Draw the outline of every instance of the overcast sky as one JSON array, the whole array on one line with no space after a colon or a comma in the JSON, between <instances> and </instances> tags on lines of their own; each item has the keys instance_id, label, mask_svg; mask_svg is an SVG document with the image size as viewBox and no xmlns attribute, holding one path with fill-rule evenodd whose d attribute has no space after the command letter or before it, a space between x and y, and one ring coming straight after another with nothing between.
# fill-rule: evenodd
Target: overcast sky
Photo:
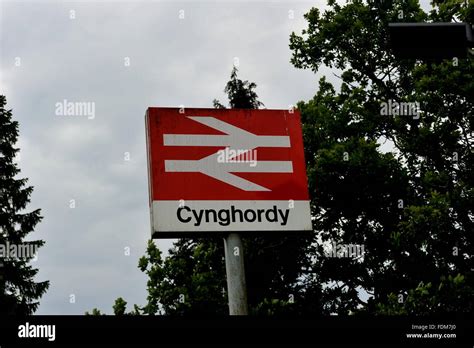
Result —
<instances>
[{"instance_id":1,"label":"overcast sky","mask_svg":"<svg viewBox=\"0 0 474 348\"><path fill-rule=\"evenodd\" d=\"M137 269L138 258L143 255L150 235L144 119L145 109L150 106L168 106L211 107L214 98L227 103L223 90L235 61L239 63L239 78L257 82L257 94L268 109L286 108L300 100L308 100L315 94L320 76L327 75L330 81L335 81L330 70L323 68L316 74L294 68L290 63L289 36L292 31L299 32L306 26L303 16L313 5L322 8L326 1L181 1L89 1L85 2L45 1L0 1L0 93L7 96L8 107L20 124L19 140L21 177L27 177L34 190L29 210L41 208L44 218L30 238L46 240L34 265L40 269L38 280L51 280L50 289L42 299L38 314L81 314L95 307L111 314L114 300L121 295L130 305L146 303L146 276ZM95 103L95 116L78 116L56 115L56 104L65 101ZM164 252L171 246L172 240L159 240L158 244Z\"/></svg>"}]
</instances>

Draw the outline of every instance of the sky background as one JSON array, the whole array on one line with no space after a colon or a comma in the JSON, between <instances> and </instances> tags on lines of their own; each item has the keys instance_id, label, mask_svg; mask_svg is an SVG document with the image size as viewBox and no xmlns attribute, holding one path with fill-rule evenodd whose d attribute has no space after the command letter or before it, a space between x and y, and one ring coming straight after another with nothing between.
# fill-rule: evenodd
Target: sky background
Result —
<instances>
[{"instance_id":1,"label":"sky background","mask_svg":"<svg viewBox=\"0 0 474 348\"><path fill-rule=\"evenodd\" d=\"M227 99L223 91L234 64L238 59L239 78L256 82L258 96L268 109L284 109L300 100L309 100L316 92L319 78L325 74L329 81L339 84L330 69L323 67L315 74L310 71L295 69L290 62L289 37L292 31L299 33L306 25L303 15L312 7L324 8L326 1L100 1L0 1L0 93L7 96L7 105L20 125L19 149L20 177L27 177L34 190L28 210L41 208L44 219L28 239L41 239L46 241L33 265L40 269L37 281L50 280L50 289L43 297L37 314L81 314L95 307L110 315L115 298L121 296L131 305L146 303L146 276L137 268L138 260L144 253L150 233L144 115L148 106L212 107L214 97L227 105ZM95 102L95 116L56 116L56 104L66 100L72 102ZM165 252L172 244L173 240L158 240L157 245ZM76 208L70 208L72 199Z\"/></svg>"}]
</instances>

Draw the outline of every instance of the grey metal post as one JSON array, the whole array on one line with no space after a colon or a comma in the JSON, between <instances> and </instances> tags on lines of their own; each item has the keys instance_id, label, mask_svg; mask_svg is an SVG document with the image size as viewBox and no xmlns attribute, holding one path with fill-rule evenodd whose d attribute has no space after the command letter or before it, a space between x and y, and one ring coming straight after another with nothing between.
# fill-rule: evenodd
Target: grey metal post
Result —
<instances>
[{"instance_id":1,"label":"grey metal post","mask_svg":"<svg viewBox=\"0 0 474 348\"><path fill-rule=\"evenodd\" d=\"M243 246L241 236L237 233L231 233L224 238L225 261L226 265L227 284L229 307L229 311L230 315L248 315L247 294L245 276Z\"/></svg>"}]
</instances>

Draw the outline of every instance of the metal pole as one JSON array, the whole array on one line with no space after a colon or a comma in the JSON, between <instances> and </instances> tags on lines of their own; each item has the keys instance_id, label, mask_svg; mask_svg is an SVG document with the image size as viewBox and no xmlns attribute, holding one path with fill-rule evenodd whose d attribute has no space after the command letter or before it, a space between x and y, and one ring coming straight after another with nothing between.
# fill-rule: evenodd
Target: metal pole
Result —
<instances>
[{"instance_id":1,"label":"metal pole","mask_svg":"<svg viewBox=\"0 0 474 348\"><path fill-rule=\"evenodd\" d=\"M227 283L229 307L229 311L230 315L248 315L247 294L245 276L243 246L241 238L238 233L231 233L224 238L225 261L226 265Z\"/></svg>"}]
</instances>

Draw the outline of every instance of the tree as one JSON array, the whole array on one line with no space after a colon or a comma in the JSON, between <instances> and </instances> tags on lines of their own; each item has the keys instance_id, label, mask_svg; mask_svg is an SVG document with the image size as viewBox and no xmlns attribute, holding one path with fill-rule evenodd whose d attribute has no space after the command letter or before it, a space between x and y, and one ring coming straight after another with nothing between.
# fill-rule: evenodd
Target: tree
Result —
<instances>
[{"instance_id":1,"label":"tree","mask_svg":"<svg viewBox=\"0 0 474 348\"><path fill-rule=\"evenodd\" d=\"M85 313L85 315L91 315L96 316L105 315L103 314L102 314L100 310L97 308L93 308L90 314L87 310Z\"/></svg>"},{"instance_id":2,"label":"tree","mask_svg":"<svg viewBox=\"0 0 474 348\"><path fill-rule=\"evenodd\" d=\"M124 315L126 311L127 302L122 298L120 297L118 298L117 298L113 307L114 314L117 315Z\"/></svg>"},{"instance_id":3,"label":"tree","mask_svg":"<svg viewBox=\"0 0 474 348\"><path fill-rule=\"evenodd\" d=\"M227 95L229 100L229 107L233 109L237 108L248 109L257 109L262 106L264 106L264 104L258 100L258 96L254 90L258 86L253 82L243 81L237 78L238 69L234 66L231 73L231 77L225 87L224 91ZM226 108L218 100L214 99L213 103L215 108Z\"/></svg>"},{"instance_id":4,"label":"tree","mask_svg":"<svg viewBox=\"0 0 474 348\"><path fill-rule=\"evenodd\" d=\"M457 1L433 1L434 9L428 14L423 12L417 1L370 1L354 0L342 6L330 0L328 10L322 13L314 7L305 16L309 25L300 36L292 33L289 46L293 50L292 63L297 67L317 71L322 64L341 70L341 85L339 93L324 78L320 80L319 91L311 101L298 103L302 115L310 191L313 201L316 234L311 254L315 261L307 267L315 280L324 284L324 310L344 314L358 311L387 314L421 314L431 312L473 312L474 222L473 156L474 64L472 58L435 61L400 60L391 55L387 28L389 22L462 21L473 23L474 4ZM328 241L339 244L357 243L366 247L362 258L327 258L323 244ZM359 297L361 288L373 296L367 303ZM391 151L381 151L381 141L391 144ZM408 115L401 105L417 106ZM386 105L391 105L389 114Z\"/></svg>"},{"instance_id":5,"label":"tree","mask_svg":"<svg viewBox=\"0 0 474 348\"><path fill-rule=\"evenodd\" d=\"M14 157L20 149L14 147L18 137L18 122L12 120L12 111L6 109L6 97L0 94L0 315L29 315L34 313L39 305L39 300L49 287L49 281L35 282L34 278L38 271L29 264L30 260L34 258L38 248L45 243L41 240L24 242L27 235L33 231L37 223L41 221L40 208L30 212L24 212L34 188L27 185L27 178L16 178L20 171ZM15 250L15 255L11 252Z\"/></svg>"}]
</instances>

